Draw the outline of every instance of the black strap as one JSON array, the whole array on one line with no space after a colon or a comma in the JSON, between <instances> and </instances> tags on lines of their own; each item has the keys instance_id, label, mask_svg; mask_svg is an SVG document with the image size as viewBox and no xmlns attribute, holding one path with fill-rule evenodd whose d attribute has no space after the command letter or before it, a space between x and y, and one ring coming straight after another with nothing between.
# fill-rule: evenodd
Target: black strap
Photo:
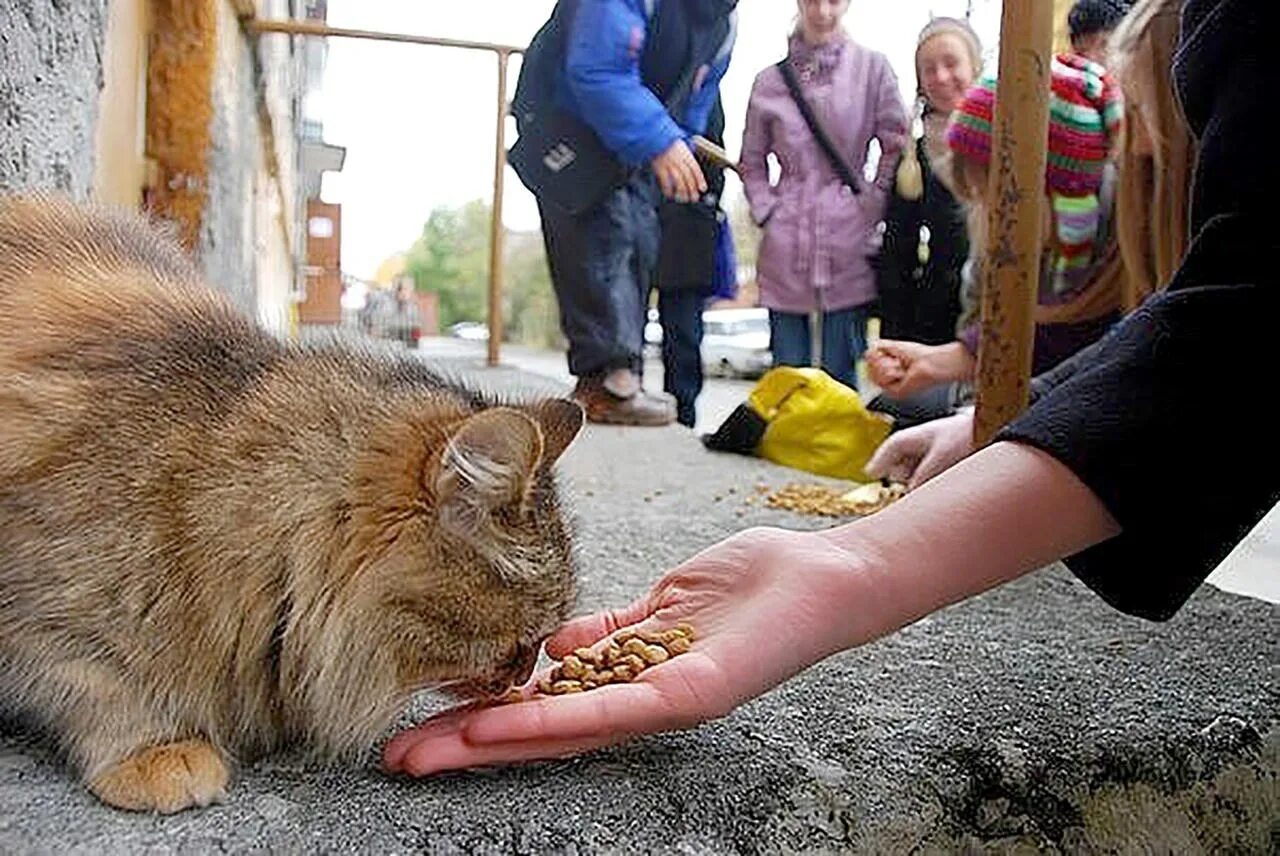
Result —
<instances>
[{"instance_id":1,"label":"black strap","mask_svg":"<svg viewBox=\"0 0 1280 856\"><path fill-rule=\"evenodd\" d=\"M859 194L861 190L860 185L844 158L839 154L832 141L818 121L804 96L793 68L788 59L784 59L776 64L794 101L811 132L843 183L855 194Z\"/></svg>"}]
</instances>

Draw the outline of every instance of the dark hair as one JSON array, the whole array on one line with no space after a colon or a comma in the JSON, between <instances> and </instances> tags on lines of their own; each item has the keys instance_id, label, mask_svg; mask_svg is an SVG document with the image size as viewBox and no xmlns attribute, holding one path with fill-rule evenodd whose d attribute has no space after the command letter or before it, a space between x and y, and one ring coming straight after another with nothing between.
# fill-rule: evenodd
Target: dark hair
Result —
<instances>
[{"instance_id":1,"label":"dark hair","mask_svg":"<svg viewBox=\"0 0 1280 856\"><path fill-rule=\"evenodd\" d=\"M1131 0L1077 0L1068 15L1068 24L1070 35L1073 40L1095 34L1114 30L1125 16L1133 4Z\"/></svg>"}]
</instances>

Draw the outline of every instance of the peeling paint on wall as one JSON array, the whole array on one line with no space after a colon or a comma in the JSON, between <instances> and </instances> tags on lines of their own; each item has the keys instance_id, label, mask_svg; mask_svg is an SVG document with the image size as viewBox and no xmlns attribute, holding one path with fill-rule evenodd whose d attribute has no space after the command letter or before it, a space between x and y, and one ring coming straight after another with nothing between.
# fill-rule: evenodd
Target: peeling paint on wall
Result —
<instances>
[{"instance_id":1,"label":"peeling paint on wall","mask_svg":"<svg viewBox=\"0 0 1280 856\"><path fill-rule=\"evenodd\" d=\"M149 194L148 205L160 217L173 221L185 246L195 250L204 214L208 184L208 154L212 114L212 83L217 53L217 0L154 0L148 71L147 130L147 152L157 165L156 183Z\"/></svg>"}]
</instances>

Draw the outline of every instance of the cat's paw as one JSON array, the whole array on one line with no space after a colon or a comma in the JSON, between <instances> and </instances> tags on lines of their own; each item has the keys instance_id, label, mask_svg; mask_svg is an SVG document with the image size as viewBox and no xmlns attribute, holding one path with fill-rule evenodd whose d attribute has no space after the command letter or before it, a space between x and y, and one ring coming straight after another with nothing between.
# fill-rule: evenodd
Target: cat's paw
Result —
<instances>
[{"instance_id":1,"label":"cat's paw","mask_svg":"<svg viewBox=\"0 0 1280 856\"><path fill-rule=\"evenodd\" d=\"M116 764L89 782L88 788L102 801L117 808L136 811L156 811L167 814L195 806L204 806L224 800L230 773L222 757L212 745L202 740L189 740L145 749Z\"/></svg>"}]
</instances>

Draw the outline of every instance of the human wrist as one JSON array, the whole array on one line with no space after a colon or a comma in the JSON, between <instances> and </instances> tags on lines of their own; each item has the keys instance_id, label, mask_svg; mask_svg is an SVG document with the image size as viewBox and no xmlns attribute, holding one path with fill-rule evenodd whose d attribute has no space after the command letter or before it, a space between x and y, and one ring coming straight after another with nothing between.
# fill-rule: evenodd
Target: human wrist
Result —
<instances>
[{"instance_id":1,"label":"human wrist","mask_svg":"<svg viewBox=\"0 0 1280 856\"><path fill-rule=\"evenodd\" d=\"M996 444L960 462L893 505L875 515L824 534L839 548L860 558L841 596L859 616L860 626L849 627L849 646L865 643L911 623L936 610L1089 547L1118 533L1120 529L1100 502L1069 470L1044 452L1007 441Z\"/></svg>"},{"instance_id":2,"label":"human wrist","mask_svg":"<svg viewBox=\"0 0 1280 856\"><path fill-rule=\"evenodd\" d=\"M938 381L966 381L972 378L976 361L962 342L956 341L947 344L938 346L935 353Z\"/></svg>"},{"instance_id":3,"label":"human wrist","mask_svg":"<svg viewBox=\"0 0 1280 856\"><path fill-rule=\"evenodd\" d=\"M896 596L893 575L894 552L863 519L841 527L814 533L839 555L846 572L830 581L825 590L826 602L836 614L826 625L831 628L831 638L826 645L832 652L856 647L891 633L907 622L899 620L903 601Z\"/></svg>"}]
</instances>

